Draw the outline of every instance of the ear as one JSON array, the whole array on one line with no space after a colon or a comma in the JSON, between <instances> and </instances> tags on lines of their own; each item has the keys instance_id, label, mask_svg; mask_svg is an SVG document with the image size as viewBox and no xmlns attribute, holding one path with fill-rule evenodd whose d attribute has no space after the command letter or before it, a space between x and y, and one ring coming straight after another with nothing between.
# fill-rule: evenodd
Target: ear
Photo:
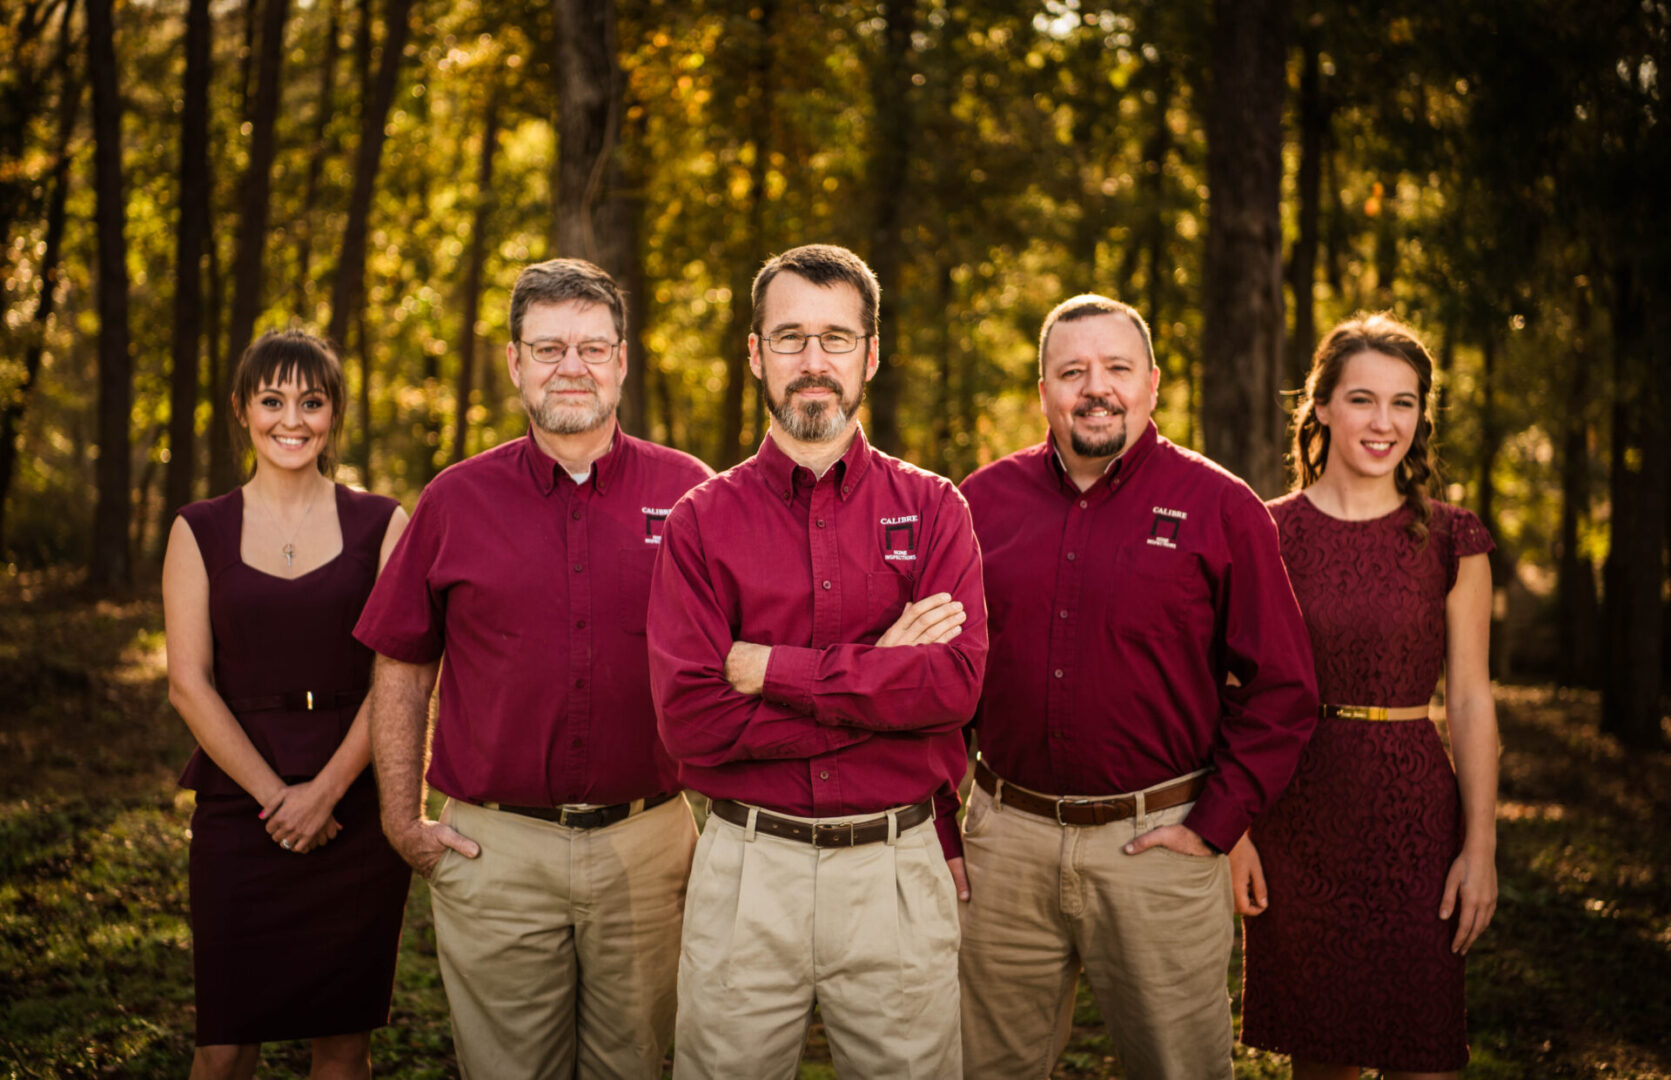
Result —
<instances>
[{"instance_id":1,"label":"ear","mask_svg":"<svg viewBox=\"0 0 1671 1080\"><path fill-rule=\"evenodd\" d=\"M518 346L514 341L506 346L506 359L510 378L514 386L520 390L520 380L521 376L518 361Z\"/></svg>"},{"instance_id":2,"label":"ear","mask_svg":"<svg viewBox=\"0 0 1671 1080\"><path fill-rule=\"evenodd\" d=\"M760 339L758 335L751 333L748 339L749 365L751 371L756 378L763 381L763 374L762 359L760 353Z\"/></svg>"},{"instance_id":3,"label":"ear","mask_svg":"<svg viewBox=\"0 0 1671 1080\"><path fill-rule=\"evenodd\" d=\"M243 403L239 400L238 395L234 394L229 396L229 400L234 418L239 425L246 428L248 427L248 422Z\"/></svg>"},{"instance_id":4,"label":"ear","mask_svg":"<svg viewBox=\"0 0 1671 1080\"><path fill-rule=\"evenodd\" d=\"M870 382L875 376L879 368L879 350L880 344L879 335L872 334L867 339L867 359L865 381Z\"/></svg>"},{"instance_id":5,"label":"ear","mask_svg":"<svg viewBox=\"0 0 1671 1080\"><path fill-rule=\"evenodd\" d=\"M1150 386L1151 401L1150 404L1151 411L1158 405L1158 389L1160 378L1160 370L1157 363L1151 360Z\"/></svg>"}]
</instances>

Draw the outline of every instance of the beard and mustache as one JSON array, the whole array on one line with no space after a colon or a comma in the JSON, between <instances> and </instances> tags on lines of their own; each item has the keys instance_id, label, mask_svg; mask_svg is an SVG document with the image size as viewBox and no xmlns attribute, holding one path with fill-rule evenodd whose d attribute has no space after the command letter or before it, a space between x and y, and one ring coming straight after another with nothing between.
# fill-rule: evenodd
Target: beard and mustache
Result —
<instances>
[{"instance_id":1,"label":"beard and mustache","mask_svg":"<svg viewBox=\"0 0 1671 1080\"><path fill-rule=\"evenodd\" d=\"M1073 417L1087 416L1094 409L1103 409L1109 414L1109 418L1120 420L1118 430L1099 437L1084 436L1077 430L1070 430L1070 441L1073 451L1079 456L1092 459L1113 457L1121 453L1125 447L1127 435L1124 409L1104 398L1088 398L1074 409Z\"/></svg>"},{"instance_id":2,"label":"beard and mustache","mask_svg":"<svg viewBox=\"0 0 1671 1080\"><path fill-rule=\"evenodd\" d=\"M548 434L569 435L591 431L612 420L619 402L619 391L608 395L592 377L553 376L539 390L540 396L537 401L530 399L530 388L525 380L522 398L526 410L533 423ZM555 397L559 392L583 389L591 395L590 403L584 404Z\"/></svg>"},{"instance_id":3,"label":"beard and mustache","mask_svg":"<svg viewBox=\"0 0 1671 1080\"><path fill-rule=\"evenodd\" d=\"M804 375L790 381L785 387L781 397L774 393L769 383L765 383L767 407L773 419L788 435L801 442L818 443L833 440L841 434L863 401L866 384L862 378L856 393L848 398L841 383L831 375ZM823 400L804 402L797 407L791 405L790 400L796 392L815 388L828 389L836 395L835 403Z\"/></svg>"}]
</instances>

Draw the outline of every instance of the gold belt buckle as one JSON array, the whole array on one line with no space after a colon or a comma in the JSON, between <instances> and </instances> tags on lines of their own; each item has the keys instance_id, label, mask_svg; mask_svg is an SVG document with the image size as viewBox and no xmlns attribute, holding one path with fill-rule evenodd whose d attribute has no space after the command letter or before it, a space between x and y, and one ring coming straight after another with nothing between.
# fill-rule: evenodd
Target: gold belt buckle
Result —
<instances>
[{"instance_id":1,"label":"gold belt buckle","mask_svg":"<svg viewBox=\"0 0 1671 1080\"><path fill-rule=\"evenodd\" d=\"M1337 707L1337 715L1341 718L1345 719L1371 721L1387 721L1389 709L1384 707L1350 706Z\"/></svg>"},{"instance_id":2,"label":"gold belt buckle","mask_svg":"<svg viewBox=\"0 0 1671 1080\"><path fill-rule=\"evenodd\" d=\"M314 696L312 691L306 691L306 711L314 711L315 707L314 702Z\"/></svg>"}]
</instances>

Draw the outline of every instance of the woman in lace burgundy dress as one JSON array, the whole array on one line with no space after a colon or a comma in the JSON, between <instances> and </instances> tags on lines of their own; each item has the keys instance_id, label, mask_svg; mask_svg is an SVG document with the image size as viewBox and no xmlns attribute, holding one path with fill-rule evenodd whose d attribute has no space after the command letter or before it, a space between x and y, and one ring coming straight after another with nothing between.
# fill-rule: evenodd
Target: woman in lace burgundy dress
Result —
<instances>
[{"instance_id":1,"label":"woman in lace burgundy dress","mask_svg":"<svg viewBox=\"0 0 1671 1080\"><path fill-rule=\"evenodd\" d=\"M377 574L407 520L395 500L338 487L330 478L344 402L342 367L324 341L292 331L265 335L246 351L233 376L234 415L254 454L255 472L241 489L183 508L170 534L163 583L171 700L200 743L180 782L198 793L188 863L198 1019L192 1079L253 1076L263 1041L310 1038L314 1077L369 1077L369 1031L387 1021L409 869L382 838L364 705L373 655L350 636Z\"/></svg>"},{"instance_id":2,"label":"woman in lace burgundy dress","mask_svg":"<svg viewBox=\"0 0 1671 1080\"><path fill-rule=\"evenodd\" d=\"M1231 853L1237 908L1244 916L1243 1041L1292 1056L1295 1080L1356 1078L1361 1067L1379 1068L1387 1078L1456 1074L1467 1061L1463 955L1493 917L1497 888L1494 862L1497 732L1487 661L1491 590L1486 554L1494 544L1473 513L1429 498L1432 358L1411 329L1385 314L1354 317L1333 329L1317 350L1297 416L1294 453L1301 489L1272 502L1285 562L1311 635L1324 710L1288 791ZM1455 770L1428 715L1428 704L1442 671Z\"/></svg>"}]
</instances>

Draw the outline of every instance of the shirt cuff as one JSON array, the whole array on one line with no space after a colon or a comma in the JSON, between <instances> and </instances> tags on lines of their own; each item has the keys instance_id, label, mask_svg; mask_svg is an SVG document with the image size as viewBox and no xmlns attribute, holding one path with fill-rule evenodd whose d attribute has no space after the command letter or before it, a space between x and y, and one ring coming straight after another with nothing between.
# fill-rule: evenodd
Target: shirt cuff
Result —
<instances>
[{"instance_id":1,"label":"shirt cuff","mask_svg":"<svg viewBox=\"0 0 1671 1080\"><path fill-rule=\"evenodd\" d=\"M959 824L955 815L937 816L934 825L944 856L948 860L962 856L964 852Z\"/></svg>"},{"instance_id":2,"label":"shirt cuff","mask_svg":"<svg viewBox=\"0 0 1671 1080\"><path fill-rule=\"evenodd\" d=\"M1208 844L1221 853L1227 853L1247 830L1251 819L1230 800L1209 790L1203 793L1182 823L1194 831Z\"/></svg>"},{"instance_id":3,"label":"shirt cuff","mask_svg":"<svg viewBox=\"0 0 1671 1080\"><path fill-rule=\"evenodd\" d=\"M821 650L805 647L773 645L770 650L762 691L764 700L816 717L813 704L812 685Z\"/></svg>"}]
</instances>

